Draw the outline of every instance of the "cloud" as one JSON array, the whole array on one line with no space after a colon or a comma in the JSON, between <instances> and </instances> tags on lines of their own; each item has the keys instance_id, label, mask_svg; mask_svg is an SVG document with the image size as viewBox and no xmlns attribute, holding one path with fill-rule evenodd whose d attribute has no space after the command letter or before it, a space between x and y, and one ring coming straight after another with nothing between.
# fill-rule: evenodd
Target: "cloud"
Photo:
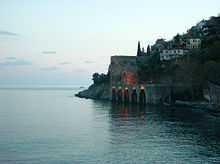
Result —
<instances>
[{"instance_id":1,"label":"cloud","mask_svg":"<svg viewBox=\"0 0 220 164\"><path fill-rule=\"evenodd\" d=\"M11 32L2 30L0 30L0 35L5 36L17 36L19 34Z\"/></svg>"},{"instance_id":2,"label":"cloud","mask_svg":"<svg viewBox=\"0 0 220 164\"><path fill-rule=\"evenodd\" d=\"M62 62L58 64L63 65L68 65L73 63L67 62Z\"/></svg>"},{"instance_id":3,"label":"cloud","mask_svg":"<svg viewBox=\"0 0 220 164\"><path fill-rule=\"evenodd\" d=\"M89 64L96 63L94 61L86 60L88 61L84 61L84 63Z\"/></svg>"},{"instance_id":4,"label":"cloud","mask_svg":"<svg viewBox=\"0 0 220 164\"><path fill-rule=\"evenodd\" d=\"M4 59L9 60L16 60L18 58L14 57L7 57Z\"/></svg>"},{"instance_id":5,"label":"cloud","mask_svg":"<svg viewBox=\"0 0 220 164\"><path fill-rule=\"evenodd\" d=\"M8 67L19 66L23 66L32 65L32 62L28 60L22 59L18 59L14 57L10 57L6 58L4 61L0 61L0 67Z\"/></svg>"},{"instance_id":6,"label":"cloud","mask_svg":"<svg viewBox=\"0 0 220 164\"><path fill-rule=\"evenodd\" d=\"M41 70L46 71L54 71L58 69L60 69L56 66L52 66L50 67L45 67L41 68Z\"/></svg>"},{"instance_id":7,"label":"cloud","mask_svg":"<svg viewBox=\"0 0 220 164\"><path fill-rule=\"evenodd\" d=\"M42 54L56 54L56 51L43 51Z\"/></svg>"}]
</instances>

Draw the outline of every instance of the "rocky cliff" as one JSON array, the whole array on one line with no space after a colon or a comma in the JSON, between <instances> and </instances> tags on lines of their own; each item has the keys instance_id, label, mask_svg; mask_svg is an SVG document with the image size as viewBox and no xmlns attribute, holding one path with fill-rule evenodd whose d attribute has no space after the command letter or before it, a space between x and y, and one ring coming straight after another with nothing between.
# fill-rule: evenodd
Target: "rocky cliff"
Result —
<instances>
[{"instance_id":1,"label":"rocky cliff","mask_svg":"<svg viewBox=\"0 0 220 164\"><path fill-rule=\"evenodd\" d=\"M109 100L110 91L110 87L109 83L101 83L103 84L99 84L95 85L96 84L91 85L88 89L82 91L76 94L76 96L83 98L99 99L102 100Z\"/></svg>"},{"instance_id":2,"label":"rocky cliff","mask_svg":"<svg viewBox=\"0 0 220 164\"><path fill-rule=\"evenodd\" d=\"M87 89L76 94L76 96L86 98L111 100L111 88L114 86L119 87L117 86L130 85L135 85L137 82L137 71L136 56L112 56L108 71L109 80L110 81L99 84L93 84Z\"/></svg>"}]
</instances>

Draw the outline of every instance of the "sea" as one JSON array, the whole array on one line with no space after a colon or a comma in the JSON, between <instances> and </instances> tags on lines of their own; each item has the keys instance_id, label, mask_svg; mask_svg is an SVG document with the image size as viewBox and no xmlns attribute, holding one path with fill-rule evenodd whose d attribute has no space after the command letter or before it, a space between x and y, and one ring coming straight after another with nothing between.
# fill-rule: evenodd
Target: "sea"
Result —
<instances>
[{"instance_id":1,"label":"sea","mask_svg":"<svg viewBox=\"0 0 220 164\"><path fill-rule=\"evenodd\" d=\"M142 106L134 105L112 104L112 102L78 98L73 95L84 88L70 86L66 87L52 86L40 87L4 87L0 89L0 164L158 164L205 164L220 163L220 117L218 112L208 112L203 109L194 109L183 107L154 106L152 105Z\"/></svg>"}]
</instances>

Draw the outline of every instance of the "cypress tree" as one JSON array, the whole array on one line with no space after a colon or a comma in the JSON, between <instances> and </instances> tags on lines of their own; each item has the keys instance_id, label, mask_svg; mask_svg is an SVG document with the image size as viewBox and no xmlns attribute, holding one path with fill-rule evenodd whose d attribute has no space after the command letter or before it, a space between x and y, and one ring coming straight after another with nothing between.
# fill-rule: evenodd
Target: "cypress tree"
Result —
<instances>
[{"instance_id":1,"label":"cypress tree","mask_svg":"<svg viewBox=\"0 0 220 164\"><path fill-rule=\"evenodd\" d=\"M148 45L147 50L147 55L150 55L150 45Z\"/></svg>"},{"instance_id":2,"label":"cypress tree","mask_svg":"<svg viewBox=\"0 0 220 164\"><path fill-rule=\"evenodd\" d=\"M137 56L141 56L142 52L141 54L141 50L140 41L138 41Z\"/></svg>"}]
</instances>

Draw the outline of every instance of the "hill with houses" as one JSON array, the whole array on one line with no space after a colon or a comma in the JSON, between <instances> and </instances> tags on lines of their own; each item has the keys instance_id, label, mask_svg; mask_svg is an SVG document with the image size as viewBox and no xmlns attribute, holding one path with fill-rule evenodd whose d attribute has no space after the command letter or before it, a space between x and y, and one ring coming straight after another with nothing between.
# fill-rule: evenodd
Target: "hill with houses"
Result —
<instances>
[{"instance_id":1,"label":"hill with houses","mask_svg":"<svg viewBox=\"0 0 220 164\"><path fill-rule=\"evenodd\" d=\"M107 74L94 73L93 78L94 84L87 90L79 93L78 96L83 97L103 99L111 99L112 92L112 88L116 88L116 90L123 90L128 88L132 88L135 90L141 86L154 85L162 85L173 88L176 86L184 86L180 89L172 89L172 93L175 93L173 97L175 100L192 101L210 101L216 97L219 97L220 91L218 93L218 85L220 85L220 74L218 70L220 70L220 16L214 16L207 20L202 20L183 34L176 34L171 40L167 40L164 38L158 38L154 45L150 45L145 49L138 41L137 54L133 56L112 56L110 65ZM211 88L215 85L215 89ZM219 101L217 98L215 101Z\"/></svg>"}]
</instances>

